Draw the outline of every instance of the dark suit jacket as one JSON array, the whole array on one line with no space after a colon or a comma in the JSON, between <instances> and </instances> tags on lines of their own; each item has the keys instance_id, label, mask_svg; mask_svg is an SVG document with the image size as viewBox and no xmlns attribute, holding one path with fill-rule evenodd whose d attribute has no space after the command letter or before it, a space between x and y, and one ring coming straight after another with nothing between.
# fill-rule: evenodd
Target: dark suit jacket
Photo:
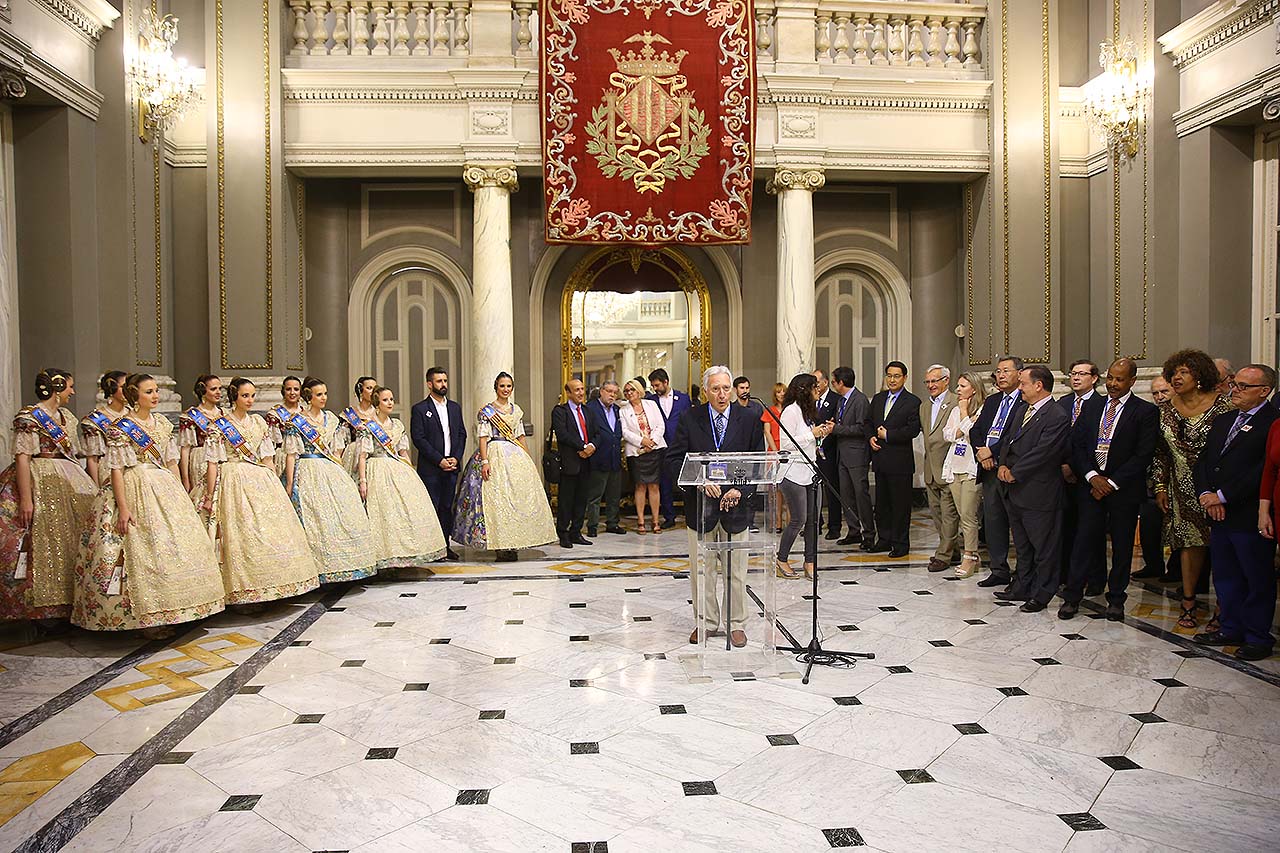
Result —
<instances>
[{"instance_id":1,"label":"dark suit jacket","mask_svg":"<svg viewBox=\"0 0 1280 853\"><path fill-rule=\"evenodd\" d=\"M816 402L816 416L815 423L820 424L835 420L841 397L831 388ZM834 432L821 442L821 448L824 456L829 464L834 464L837 460L837 437Z\"/></svg>"},{"instance_id":2,"label":"dark suit jacket","mask_svg":"<svg viewBox=\"0 0 1280 853\"><path fill-rule=\"evenodd\" d=\"M597 398L585 405L591 435L599 435L599 442L596 452L588 460L590 470L605 472L621 471L622 431L619 408L616 404L610 407L613 412L614 422L613 429L609 427L605 405Z\"/></svg>"},{"instance_id":3,"label":"dark suit jacket","mask_svg":"<svg viewBox=\"0 0 1280 853\"><path fill-rule=\"evenodd\" d=\"M970 445L975 449L986 446L987 437L996 419L1004 395L998 391L986 397L981 411L970 432ZM1019 422L1025 405L1022 401L1019 393L1006 420L1006 427L1002 433L1000 439L991 449L994 458L998 460L1011 432L1010 426ZM979 482L996 477L996 468L988 471L978 464L978 478Z\"/></svg>"},{"instance_id":4,"label":"dark suit jacket","mask_svg":"<svg viewBox=\"0 0 1280 853\"><path fill-rule=\"evenodd\" d=\"M417 469L420 476L437 475L441 473L439 465L443 458L445 444L442 426L432 399L428 398L412 406L410 429L411 439L418 452ZM446 402L450 433L450 456L461 461L465 459L467 432L461 406L451 399Z\"/></svg>"},{"instance_id":5,"label":"dark suit jacket","mask_svg":"<svg viewBox=\"0 0 1280 853\"><path fill-rule=\"evenodd\" d=\"M839 464L846 467L866 466L869 462L871 451L868 440L874 433L869 427L869 417L870 403L866 395L855 387L851 392L843 415L835 424L830 440L835 440L837 448ZM831 416L833 420L838 413L841 397L837 393Z\"/></svg>"},{"instance_id":6,"label":"dark suit jacket","mask_svg":"<svg viewBox=\"0 0 1280 853\"><path fill-rule=\"evenodd\" d=\"M585 444L582 440L577 421L567 402L556 405L552 410L551 417L552 429L556 437L558 448L560 452L563 475L573 477L586 472L589 468L589 460L578 456L578 452L584 449ZM583 413L586 423L589 442L596 446L596 453L600 452L601 442L598 432L598 426L593 433L593 419L587 414L591 403L583 403Z\"/></svg>"},{"instance_id":7,"label":"dark suit jacket","mask_svg":"<svg viewBox=\"0 0 1280 853\"><path fill-rule=\"evenodd\" d=\"M672 389L673 400L670 415L664 414L664 436L668 446L675 437L679 421L684 413L692 408L693 404L688 395L676 389ZM660 412L662 412L662 405L657 395L651 392L645 397L654 401L658 406Z\"/></svg>"},{"instance_id":8,"label":"dark suit jacket","mask_svg":"<svg viewBox=\"0 0 1280 853\"><path fill-rule=\"evenodd\" d=\"M881 390L870 402L868 436L875 437L879 427L885 426L887 438L879 441L880 451L870 451L873 470L879 474L892 475L909 475L914 473L914 460L913 439L921 433L920 412L921 401L917 396L904 389L900 392L886 419L884 411L889 392Z\"/></svg>"},{"instance_id":9,"label":"dark suit jacket","mask_svg":"<svg viewBox=\"0 0 1280 853\"><path fill-rule=\"evenodd\" d=\"M1263 405L1239 431L1229 446L1224 447L1226 437L1239 413L1234 409L1218 416L1213 422L1204 448L1193 471L1196 495L1220 490L1226 501L1225 521L1213 523L1231 530L1246 531L1256 530L1258 506L1267 439L1271 425L1280 414L1274 406Z\"/></svg>"},{"instance_id":10,"label":"dark suit jacket","mask_svg":"<svg viewBox=\"0 0 1280 853\"><path fill-rule=\"evenodd\" d=\"M1016 410L1018 416L1005 426L1008 437L1000 453L999 464L1010 469L1015 482L1004 486L1006 498L1021 509L1056 510L1061 508L1064 498L1065 483L1061 473L1061 466L1070 437L1070 415L1050 401L1039 408L1026 424L1022 424L1025 406Z\"/></svg>"},{"instance_id":11,"label":"dark suit jacket","mask_svg":"<svg viewBox=\"0 0 1280 853\"><path fill-rule=\"evenodd\" d=\"M1086 402L1071 434L1071 465L1080 483L1087 488L1086 473L1096 471L1119 486L1114 496L1118 500L1139 502L1146 497L1146 475L1153 457L1159 433L1158 408L1153 404L1134 395L1125 403L1114 429L1105 467L1097 465L1096 448L1102 420L1109 398L1101 395L1099 405L1091 406L1093 399Z\"/></svg>"},{"instance_id":12,"label":"dark suit jacket","mask_svg":"<svg viewBox=\"0 0 1280 853\"><path fill-rule=\"evenodd\" d=\"M1101 411L1105 406L1107 398L1106 393L1100 393L1096 390L1082 406L1080 414L1075 424L1071 426L1073 436L1076 429L1080 427L1085 419L1086 415L1096 410ZM1074 405L1075 393L1071 392L1059 398L1055 401L1063 410L1070 420ZM1063 462L1067 464L1071 463L1072 448L1070 440Z\"/></svg>"},{"instance_id":13,"label":"dark suit jacket","mask_svg":"<svg viewBox=\"0 0 1280 853\"><path fill-rule=\"evenodd\" d=\"M716 452L709 404L703 404L686 411L680 418L674 439L668 444L665 459L667 470L673 482L678 482L686 454ZM762 422L743 407L731 403L727 409L729 417L719 452L762 452L765 448ZM704 501L703 530L710 530L718 523L729 533L741 532L748 526L751 515L748 498L754 491L753 486L737 487L743 495L743 499L736 508L723 512L718 509L718 501L711 499ZM695 489L686 487L684 502L687 526L697 530L698 520L696 510L698 503Z\"/></svg>"}]
</instances>

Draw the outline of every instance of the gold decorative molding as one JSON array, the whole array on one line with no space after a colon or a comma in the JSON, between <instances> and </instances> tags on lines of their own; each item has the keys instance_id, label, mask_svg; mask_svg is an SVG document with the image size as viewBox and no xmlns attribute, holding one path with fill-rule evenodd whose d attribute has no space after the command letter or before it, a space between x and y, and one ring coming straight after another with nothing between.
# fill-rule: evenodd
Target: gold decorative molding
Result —
<instances>
[{"instance_id":1,"label":"gold decorative molding","mask_svg":"<svg viewBox=\"0 0 1280 853\"><path fill-rule=\"evenodd\" d=\"M1122 198L1121 175L1118 165L1112 157L1110 167L1112 172L1113 301L1113 358L1119 358L1124 354L1122 326L1122 300L1123 288L1122 265ZM1142 128L1142 250L1141 267L1142 289L1142 350L1126 355L1135 360L1146 360L1149 356L1149 223L1150 123L1146 121ZM1145 64L1149 60L1150 42L1150 17L1149 0L1144 0L1140 61ZM1119 41L1121 29L1120 21L1121 7L1120 0L1114 0L1112 11L1112 40Z\"/></svg>"},{"instance_id":2,"label":"gold decorative molding","mask_svg":"<svg viewBox=\"0 0 1280 853\"><path fill-rule=\"evenodd\" d=\"M464 168L463 177L464 182L473 193L477 188L492 187L500 187L506 189L510 192L515 192L519 190L517 173L514 166L506 165L469 165Z\"/></svg>"},{"instance_id":3,"label":"gold decorative molding","mask_svg":"<svg viewBox=\"0 0 1280 853\"><path fill-rule=\"evenodd\" d=\"M1008 12L1006 6L1009 0L1001 0L1000 13L1000 30L1001 44L1000 59L1001 93L1000 102L1002 129L1002 148L1001 165L1003 233L1002 247L1003 257L1003 352L1007 354L1010 348L1010 218L1009 211L1010 189L1008 166L1009 156L1008 81Z\"/></svg>"},{"instance_id":4,"label":"gold decorative molding","mask_svg":"<svg viewBox=\"0 0 1280 853\"><path fill-rule=\"evenodd\" d=\"M815 168L789 167L779 166L766 185L766 191L771 194L775 194L784 189L816 191L824 186L826 178L824 172L820 169Z\"/></svg>"},{"instance_id":5,"label":"gold decorative molding","mask_svg":"<svg viewBox=\"0 0 1280 853\"><path fill-rule=\"evenodd\" d=\"M1042 93L1043 197L1044 310L1045 314L1043 364L1051 361L1052 303L1052 148L1050 99L1051 95L1050 36L1050 0L1042 0Z\"/></svg>"},{"instance_id":6,"label":"gold decorative molding","mask_svg":"<svg viewBox=\"0 0 1280 853\"><path fill-rule=\"evenodd\" d=\"M298 356L296 366L286 366L286 370L305 371L305 342L306 330L304 297L305 287L305 181L297 177L295 185L296 211L297 256L298 324Z\"/></svg>"}]
</instances>

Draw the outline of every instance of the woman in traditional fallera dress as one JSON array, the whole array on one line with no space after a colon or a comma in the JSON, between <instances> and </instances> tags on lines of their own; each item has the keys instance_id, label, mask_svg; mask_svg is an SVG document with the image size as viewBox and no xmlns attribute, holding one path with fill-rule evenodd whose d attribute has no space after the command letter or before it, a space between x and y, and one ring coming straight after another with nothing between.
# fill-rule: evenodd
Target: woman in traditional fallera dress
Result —
<instances>
[{"instance_id":1,"label":"woman in traditional fallera dress","mask_svg":"<svg viewBox=\"0 0 1280 853\"><path fill-rule=\"evenodd\" d=\"M292 374L284 379L281 387L282 403L267 410L263 416L268 425L275 450L274 460L277 473L283 480L286 462L286 453L284 447L284 435L290 420L295 414L301 414L305 409L302 399L302 380Z\"/></svg>"},{"instance_id":2,"label":"woman in traditional fallera dress","mask_svg":"<svg viewBox=\"0 0 1280 853\"><path fill-rule=\"evenodd\" d=\"M108 472L99 465L106 452L106 436L112 424L127 413L129 407L124 397L124 384L129 374L122 371L108 371L99 379L99 388L103 399L90 414L79 422L81 445L87 471L94 482L104 486L109 478Z\"/></svg>"},{"instance_id":3,"label":"woman in traditional fallera dress","mask_svg":"<svg viewBox=\"0 0 1280 853\"><path fill-rule=\"evenodd\" d=\"M89 524L97 485L79 464L78 420L65 406L75 393L73 377L65 370L48 368L35 376L35 395L39 402L18 412L14 421L14 462L0 476L0 620L66 618L71 611L75 565L81 539Z\"/></svg>"},{"instance_id":4,"label":"woman in traditional fallera dress","mask_svg":"<svg viewBox=\"0 0 1280 853\"><path fill-rule=\"evenodd\" d=\"M529 454L524 435L522 409L512 400L513 378L505 372L498 374L494 384L496 399L479 411L477 430L479 447L465 467L456 508L453 540L473 548L497 550L499 560L514 560L518 548L539 547L557 540L555 525L539 473Z\"/></svg>"},{"instance_id":5,"label":"woman in traditional fallera dress","mask_svg":"<svg viewBox=\"0 0 1280 853\"><path fill-rule=\"evenodd\" d=\"M283 430L285 461L284 484L302 522L308 543L320 569L320 583L331 583L357 580L376 575L379 543L372 530L357 487L344 469L338 456L339 419L325 410L328 386L317 378L309 377L302 383L301 396L309 408L293 417Z\"/></svg>"},{"instance_id":6,"label":"woman in traditional fallera dress","mask_svg":"<svg viewBox=\"0 0 1280 853\"><path fill-rule=\"evenodd\" d=\"M246 604L270 601L300 594L317 587L319 570L306 539L302 526L275 474L273 464L274 450L264 418L250 413L256 397L256 387L249 379L235 378L230 384L232 411L212 423L205 446L206 464L205 484L200 510L214 536L221 565L227 604Z\"/></svg>"},{"instance_id":7,"label":"woman in traditional fallera dress","mask_svg":"<svg viewBox=\"0 0 1280 853\"><path fill-rule=\"evenodd\" d=\"M123 385L132 411L118 418L108 429L102 465L107 482L95 503L94 521L77 565L72 623L87 629L105 631L142 629L156 634L164 627L207 617L224 609L224 586L217 560L202 522L183 489L178 468L179 453L173 427L166 418L153 412L160 399L157 382L147 374L134 374Z\"/></svg>"},{"instance_id":8,"label":"woman in traditional fallera dress","mask_svg":"<svg viewBox=\"0 0 1280 853\"><path fill-rule=\"evenodd\" d=\"M221 380L216 375L200 375L193 388L197 404L180 416L178 439L180 450L180 468L184 487L191 496L194 504L199 505L203 499L205 464L205 445L208 433L212 429L212 425L223 413L220 405L223 393Z\"/></svg>"},{"instance_id":9,"label":"woman in traditional fallera dress","mask_svg":"<svg viewBox=\"0 0 1280 853\"><path fill-rule=\"evenodd\" d=\"M376 387L371 398L375 404L374 417L366 422L359 435L356 459L356 478L361 498L365 500L370 526L378 543L378 569L397 567L425 567L445 554L446 544L431 498L410 461L408 436L402 421L390 417L396 403L391 389Z\"/></svg>"},{"instance_id":10,"label":"woman in traditional fallera dress","mask_svg":"<svg viewBox=\"0 0 1280 853\"><path fill-rule=\"evenodd\" d=\"M354 402L341 413L343 439L345 443L341 458L346 469L352 477L356 478L356 466L359 453L359 437L363 431L365 424L375 416L375 405L372 400L373 393L378 384L374 377L362 376L354 384Z\"/></svg>"}]
</instances>

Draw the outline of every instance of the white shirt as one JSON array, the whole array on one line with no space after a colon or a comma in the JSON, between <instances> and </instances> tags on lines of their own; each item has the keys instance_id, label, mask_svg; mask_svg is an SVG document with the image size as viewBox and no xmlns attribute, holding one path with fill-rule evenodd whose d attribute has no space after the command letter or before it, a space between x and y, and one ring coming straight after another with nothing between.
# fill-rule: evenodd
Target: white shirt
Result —
<instances>
[{"instance_id":1,"label":"white shirt","mask_svg":"<svg viewBox=\"0 0 1280 853\"><path fill-rule=\"evenodd\" d=\"M805 421L798 404L793 402L783 410L780 419L784 430L780 432L780 450L789 450L796 456L790 463L784 476L786 480L799 485L807 486L812 482L813 474L812 470L798 451L802 451L811 459L815 458L817 447L817 441L813 434L812 429ZM798 445L788 437L787 430L796 438Z\"/></svg>"},{"instance_id":2,"label":"white shirt","mask_svg":"<svg viewBox=\"0 0 1280 853\"><path fill-rule=\"evenodd\" d=\"M664 419L670 416L674 403L674 394L670 390L666 393L658 396L658 404L664 416Z\"/></svg>"},{"instance_id":3,"label":"white shirt","mask_svg":"<svg viewBox=\"0 0 1280 853\"><path fill-rule=\"evenodd\" d=\"M442 402L437 400L433 395L429 395L438 417L442 430L444 446L442 456L446 458L452 456L451 447L450 425L448 411L448 399Z\"/></svg>"}]
</instances>

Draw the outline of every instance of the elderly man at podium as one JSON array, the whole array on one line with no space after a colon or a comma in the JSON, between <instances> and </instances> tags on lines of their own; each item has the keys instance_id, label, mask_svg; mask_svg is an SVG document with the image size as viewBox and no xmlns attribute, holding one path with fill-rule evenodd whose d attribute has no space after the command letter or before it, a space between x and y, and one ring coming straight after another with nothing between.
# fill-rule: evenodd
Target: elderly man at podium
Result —
<instances>
[{"instance_id":1,"label":"elderly man at podium","mask_svg":"<svg viewBox=\"0 0 1280 853\"><path fill-rule=\"evenodd\" d=\"M706 500L698 502L695 488L687 487L684 501L691 559L690 575L695 616L705 618L709 634L720 634L721 617L715 579L717 573L723 573L730 585L730 612L727 617L730 640L735 648L746 646L746 555L737 551L720 551L717 559L722 563L708 572L709 582L699 589L699 579L692 555L697 552L699 524L705 536L726 537L746 531L751 515L748 503L753 487L703 486ZM762 422L745 407L733 405L732 373L727 366L712 366L703 373L701 387L707 403L693 407L681 415L674 439L668 443L666 460L673 482L678 481L685 455L691 453L762 452L765 448ZM690 637L691 645L699 642L696 626ZM729 570L725 572L724 560L729 562ZM701 520L698 515L700 504L703 510Z\"/></svg>"}]
</instances>

